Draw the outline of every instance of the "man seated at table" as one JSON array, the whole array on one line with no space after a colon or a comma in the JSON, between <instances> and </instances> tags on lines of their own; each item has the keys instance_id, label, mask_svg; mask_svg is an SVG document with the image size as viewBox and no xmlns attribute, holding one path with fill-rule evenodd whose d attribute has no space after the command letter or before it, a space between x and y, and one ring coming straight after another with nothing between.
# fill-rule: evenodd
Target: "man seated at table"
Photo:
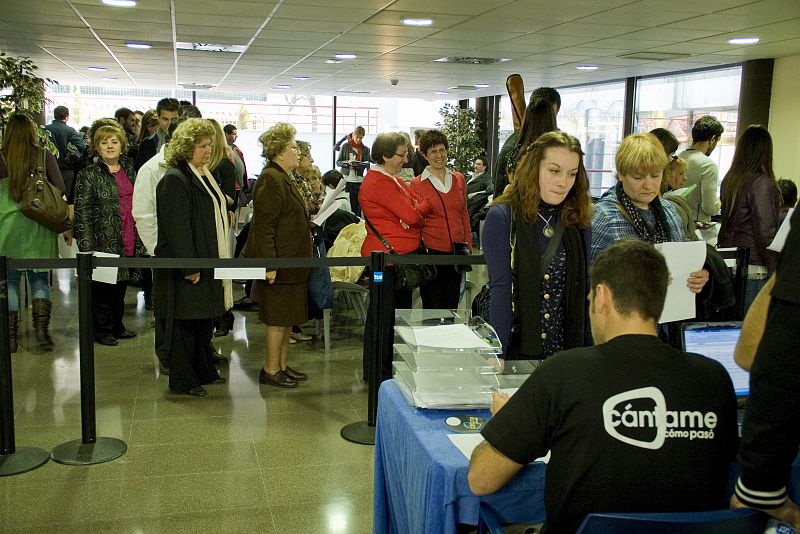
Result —
<instances>
[{"instance_id":1,"label":"man seated at table","mask_svg":"<svg viewBox=\"0 0 800 534\"><path fill-rule=\"evenodd\" d=\"M626 240L615 243L598 256L591 267L590 320L596 346L563 351L544 362L511 398L495 393L492 418L481 432L485 440L476 448L471 458L468 481L473 494L484 495L498 490L526 464L551 451L545 483L546 532L575 532L588 512L688 512L723 508L729 467L737 451L736 399L731 381L723 366L703 357L679 351L659 341L655 328L664 304L669 276L664 258L648 243Z\"/></svg>"}]
</instances>

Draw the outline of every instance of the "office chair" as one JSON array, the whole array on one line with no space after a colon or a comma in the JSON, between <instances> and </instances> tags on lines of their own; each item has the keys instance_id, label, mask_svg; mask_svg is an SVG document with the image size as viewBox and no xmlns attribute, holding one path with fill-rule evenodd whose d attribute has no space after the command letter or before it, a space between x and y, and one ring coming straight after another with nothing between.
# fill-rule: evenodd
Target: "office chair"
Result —
<instances>
[{"instance_id":1,"label":"office chair","mask_svg":"<svg viewBox=\"0 0 800 534\"><path fill-rule=\"evenodd\" d=\"M729 534L762 534L769 518L766 514L754 510L738 509L701 512L677 513L635 513L589 514L578 529L577 534Z\"/></svg>"}]
</instances>

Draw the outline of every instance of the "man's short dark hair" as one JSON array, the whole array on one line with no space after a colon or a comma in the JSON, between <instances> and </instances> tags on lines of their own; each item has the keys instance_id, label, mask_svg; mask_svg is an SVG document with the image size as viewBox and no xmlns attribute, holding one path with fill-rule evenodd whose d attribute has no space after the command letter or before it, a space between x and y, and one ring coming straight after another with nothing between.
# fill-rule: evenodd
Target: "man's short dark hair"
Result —
<instances>
[{"instance_id":1,"label":"man's short dark hair","mask_svg":"<svg viewBox=\"0 0 800 534\"><path fill-rule=\"evenodd\" d=\"M401 134L394 132L379 133L373 143L370 155L373 162L380 165L385 164L384 157L388 159L395 155L398 148L406 145L405 139Z\"/></svg>"},{"instance_id":2,"label":"man's short dark hair","mask_svg":"<svg viewBox=\"0 0 800 534\"><path fill-rule=\"evenodd\" d=\"M489 166L487 157L483 156L477 156L474 161L481 160L484 166L488 169Z\"/></svg>"},{"instance_id":3,"label":"man's short dark hair","mask_svg":"<svg viewBox=\"0 0 800 534\"><path fill-rule=\"evenodd\" d=\"M226 135L230 135L231 134L238 129L236 125L232 124L226 124L223 128L223 130Z\"/></svg>"},{"instance_id":4,"label":"man's short dark hair","mask_svg":"<svg viewBox=\"0 0 800 534\"><path fill-rule=\"evenodd\" d=\"M69 109L65 106L57 106L54 110L54 119L56 120L63 121L67 119L69 115Z\"/></svg>"},{"instance_id":5,"label":"man's short dark hair","mask_svg":"<svg viewBox=\"0 0 800 534\"><path fill-rule=\"evenodd\" d=\"M133 111L126 107L121 107L115 111L114 118L118 121L119 121L121 117L123 120L127 120L130 115L133 114Z\"/></svg>"},{"instance_id":6,"label":"man's short dark hair","mask_svg":"<svg viewBox=\"0 0 800 534\"><path fill-rule=\"evenodd\" d=\"M180 104L177 99L171 98L165 98L158 101L156 108L156 113L158 117L162 110L167 111L180 112Z\"/></svg>"},{"instance_id":7,"label":"man's short dark hair","mask_svg":"<svg viewBox=\"0 0 800 534\"><path fill-rule=\"evenodd\" d=\"M536 98L540 98L545 100L551 104L551 105L555 105L558 110L561 106L561 97L559 92L555 89L551 87L537 87L532 93L530 97L530 102L533 102Z\"/></svg>"},{"instance_id":8,"label":"man's short dark hair","mask_svg":"<svg viewBox=\"0 0 800 534\"><path fill-rule=\"evenodd\" d=\"M323 174L322 179L322 183L327 187L335 188L339 183L343 177L342 173L334 169L335 170L330 170Z\"/></svg>"},{"instance_id":9,"label":"man's short dark hair","mask_svg":"<svg viewBox=\"0 0 800 534\"><path fill-rule=\"evenodd\" d=\"M179 110L179 114L182 118L185 116L191 118L202 118L202 115L198 107L193 105L189 104L187 105L181 105Z\"/></svg>"},{"instance_id":10,"label":"man's short dark hair","mask_svg":"<svg viewBox=\"0 0 800 534\"><path fill-rule=\"evenodd\" d=\"M670 130L663 128L656 128L648 132L656 137L664 148L665 153L670 156L676 152L679 146L679 142L675 136Z\"/></svg>"},{"instance_id":11,"label":"man's short dark hair","mask_svg":"<svg viewBox=\"0 0 800 534\"><path fill-rule=\"evenodd\" d=\"M713 116L709 115L701 117L696 120L692 129L692 139L693 143L707 141L715 136L719 139L724 131L724 126Z\"/></svg>"},{"instance_id":12,"label":"man's short dark hair","mask_svg":"<svg viewBox=\"0 0 800 534\"><path fill-rule=\"evenodd\" d=\"M441 130L433 129L425 132L419 140L419 148L423 155L427 154L428 150L433 147L442 144L444 145L446 150L449 150L449 144L446 135Z\"/></svg>"},{"instance_id":13,"label":"man's short dark hair","mask_svg":"<svg viewBox=\"0 0 800 534\"><path fill-rule=\"evenodd\" d=\"M179 103L180 106L193 105L192 102L191 102L187 100L180 100Z\"/></svg>"},{"instance_id":14,"label":"man's short dark hair","mask_svg":"<svg viewBox=\"0 0 800 534\"><path fill-rule=\"evenodd\" d=\"M784 179L779 179L778 184L782 199L782 207L791 208L797 204L798 198L798 192L796 184L792 180Z\"/></svg>"},{"instance_id":15,"label":"man's short dark hair","mask_svg":"<svg viewBox=\"0 0 800 534\"><path fill-rule=\"evenodd\" d=\"M649 243L632 239L624 239L614 243L596 257L591 266L590 273L591 285L593 295L597 285L602 284L608 287L613 297L615 310L625 316L636 314L645 319L659 320L663 309L669 277L669 272L664 257Z\"/></svg>"},{"instance_id":16,"label":"man's short dark hair","mask_svg":"<svg viewBox=\"0 0 800 534\"><path fill-rule=\"evenodd\" d=\"M359 135L363 138L365 134L365 130L363 126L357 126L352 133L352 135Z\"/></svg>"}]
</instances>

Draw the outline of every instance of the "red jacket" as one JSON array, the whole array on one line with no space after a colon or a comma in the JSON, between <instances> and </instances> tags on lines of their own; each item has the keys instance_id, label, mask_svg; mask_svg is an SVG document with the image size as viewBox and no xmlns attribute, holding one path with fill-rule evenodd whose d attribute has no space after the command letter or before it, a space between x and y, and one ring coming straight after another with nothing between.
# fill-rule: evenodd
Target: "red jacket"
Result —
<instances>
[{"instance_id":1,"label":"red jacket","mask_svg":"<svg viewBox=\"0 0 800 534\"><path fill-rule=\"evenodd\" d=\"M410 184L412 190L427 200L431 206L431 211L427 216L425 225L422 230L422 238L427 248L442 252L452 252L452 242L461 242L468 243L471 251L471 233L470 224L466 201L466 185L464 177L461 173L455 171L452 175L452 184L448 193L442 193L434 188L429 178L424 180L419 176L415 177Z\"/></svg>"},{"instance_id":2,"label":"red jacket","mask_svg":"<svg viewBox=\"0 0 800 534\"><path fill-rule=\"evenodd\" d=\"M411 253L419 248L421 240L421 229L425 223L425 219L431 208L427 201L415 193L399 178L394 178L372 167L367 173L359 192L359 202L363 214L393 248L400 254ZM367 225L367 234L361 249L362 256L368 256L373 251L388 251Z\"/></svg>"}]
</instances>

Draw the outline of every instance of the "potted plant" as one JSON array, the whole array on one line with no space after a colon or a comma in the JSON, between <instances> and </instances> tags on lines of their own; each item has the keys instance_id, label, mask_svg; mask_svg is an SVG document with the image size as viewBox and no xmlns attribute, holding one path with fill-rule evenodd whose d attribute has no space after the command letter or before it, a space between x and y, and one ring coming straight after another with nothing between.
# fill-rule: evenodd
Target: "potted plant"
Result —
<instances>
[{"instance_id":1,"label":"potted plant","mask_svg":"<svg viewBox=\"0 0 800 534\"><path fill-rule=\"evenodd\" d=\"M469 108L463 108L446 103L439 111L444 120L437 124L448 138L449 148L448 152L450 160L448 166L466 175L470 172L475 158L485 152L478 134L478 116L476 110Z\"/></svg>"},{"instance_id":2,"label":"potted plant","mask_svg":"<svg viewBox=\"0 0 800 534\"><path fill-rule=\"evenodd\" d=\"M27 57L17 58L9 56L4 52L0 52L0 142L10 115L17 112L26 112L38 123L46 101L45 92L48 85L56 82L48 78L41 78L37 74L38 67ZM58 156L58 151L46 130L41 125L38 131L40 140L47 149Z\"/></svg>"}]
</instances>

